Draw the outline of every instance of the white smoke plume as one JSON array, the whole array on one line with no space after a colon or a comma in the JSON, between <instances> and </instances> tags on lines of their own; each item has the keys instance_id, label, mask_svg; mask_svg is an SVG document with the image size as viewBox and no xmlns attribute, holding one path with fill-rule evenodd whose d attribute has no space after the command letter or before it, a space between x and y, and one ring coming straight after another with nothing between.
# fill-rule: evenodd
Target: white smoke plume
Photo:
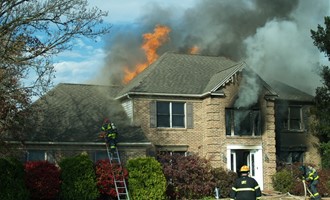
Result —
<instances>
[{"instance_id":1,"label":"white smoke plume","mask_svg":"<svg viewBox=\"0 0 330 200\"><path fill-rule=\"evenodd\" d=\"M144 15L137 19L134 28L126 27L116 31L110 35L109 44L107 48L108 55L106 64L102 72L104 78L100 79L107 83L118 84L123 76L123 66L134 68L134 64L146 60L140 48L143 33L151 32L157 24L165 25L171 27L170 41L159 50L160 55L166 51L173 51L185 53L193 46L198 46L200 55L224 56L236 61L243 60L265 79L270 78L276 79L309 93L313 95L315 89L320 83L320 78L316 73L320 55L310 36L310 29L316 29L318 24L323 24L325 15L329 15L330 6L328 0L318 0L314 1L300 0L225 0L219 1L211 0L197 0L195 5L183 11L173 7L161 7L157 4L147 5ZM247 95L256 96L253 92L258 92L259 88L255 88ZM252 84L253 80L246 83Z\"/></svg>"}]
</instances>

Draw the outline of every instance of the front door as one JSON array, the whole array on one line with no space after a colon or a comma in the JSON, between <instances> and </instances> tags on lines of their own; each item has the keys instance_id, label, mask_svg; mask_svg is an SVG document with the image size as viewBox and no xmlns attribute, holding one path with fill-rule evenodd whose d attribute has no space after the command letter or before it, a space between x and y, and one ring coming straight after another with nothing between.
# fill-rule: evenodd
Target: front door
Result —
<instances>
[{"instance_id":1,"label":"front door","mask_svg":"<svg viewBox=\"0 0 330 200\"><path fill-rule=\"evenodd\" d=\"M226 149L228 150L227 154L229 158L228 160L227 158L227 168L235 172L239 172L240 168L244 165L248 165L250 168L250 176L256 179L256 180L259 184L262 190L263 186L263 180L262 159L262 150L257 147L233 147Z\"/></svg>"}]
</instances>

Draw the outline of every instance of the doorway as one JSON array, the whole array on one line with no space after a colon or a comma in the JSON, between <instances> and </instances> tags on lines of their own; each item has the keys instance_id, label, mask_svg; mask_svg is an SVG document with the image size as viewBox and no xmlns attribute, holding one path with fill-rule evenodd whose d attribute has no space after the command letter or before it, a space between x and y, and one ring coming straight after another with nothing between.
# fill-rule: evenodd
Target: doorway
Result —
<instances>
[{"instance_id":1,"label":"doorway","mask_svg":"<svg viewBox=\"0 0 330 200\"><path fill-rule=\"evenodd\" d=\"M227 159L227 168L232 171L237 172L239 172L240 168L244 165L248 165L250 168L250 176L254 178L259 184L261 189L263 189L263 177L262 156L262 147L260 146L250 146L234 145L231 145L227 146Z\"/></svg>"}]
</instances>

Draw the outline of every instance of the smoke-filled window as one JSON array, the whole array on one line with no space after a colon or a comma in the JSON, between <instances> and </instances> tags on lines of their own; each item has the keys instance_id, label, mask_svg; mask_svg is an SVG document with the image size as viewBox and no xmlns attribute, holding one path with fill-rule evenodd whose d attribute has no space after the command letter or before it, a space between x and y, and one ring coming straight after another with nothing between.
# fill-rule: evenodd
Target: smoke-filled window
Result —
<instances>
[{"instance_id":1,"label":"smoke-filled window","mask_svg":"<svg viewBox=\"0 0 330 200\"><path fill-rule=\"evenodd\" d=\"M240 136L245 135L250 136L255 135L259 135L261 134L260 125L260 111L258 110L244 109L239 109L227 108L225 112L226 128L226 135L238 135Z\"/></svg>"},{"instance_id":2,"label":"smoke-filled window","mask_svg":"<svg viewBox=\"0 0 330 200\"><path fill-rule=\"evenodd\" d=\"M157 102L156 105L156 109L157 117L156 115L157 121L157 127L161 127L180 128L184 128L185 126L185 103L183 102Z\"/></svg>"}]
</instances>

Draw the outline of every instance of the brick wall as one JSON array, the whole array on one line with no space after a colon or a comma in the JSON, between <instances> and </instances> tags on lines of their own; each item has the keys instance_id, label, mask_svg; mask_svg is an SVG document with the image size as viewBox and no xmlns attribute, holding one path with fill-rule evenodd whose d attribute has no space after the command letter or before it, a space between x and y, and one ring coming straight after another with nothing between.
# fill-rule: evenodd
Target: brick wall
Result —
<instances>
[{"instance_id":1,"label":"brick wall","mask_svg":"<svg viewBox=\"0 0 330 200\"><path fill-rule=\"evenodd\" d=\"M273 102L266 101L261 94L260 101L264 119L264 129L262 136L250 137L238 137L226 136L225 131L225 107L231 107L238 91L239 86L238 82L233 82L223 87L226 97L208 97L204 99L183 99L164 97L148 99L141 97L137 97L133 99L134 115L134 122L141 126L149 140L155 145L188 145L188 151L210 159L211 163L214 167L222 167L226 168L227 164L227 144L243 144L249 146L254 146L258 145L263 147L263 153L264 189L271 190L271 177L275 172L276 167L275 144L274 106ZM182 129L150 128L150 102L155 100L164 101L180 100L193 103L193 112L194 125L193 129Z\"/></svg>"}]
</instances>

